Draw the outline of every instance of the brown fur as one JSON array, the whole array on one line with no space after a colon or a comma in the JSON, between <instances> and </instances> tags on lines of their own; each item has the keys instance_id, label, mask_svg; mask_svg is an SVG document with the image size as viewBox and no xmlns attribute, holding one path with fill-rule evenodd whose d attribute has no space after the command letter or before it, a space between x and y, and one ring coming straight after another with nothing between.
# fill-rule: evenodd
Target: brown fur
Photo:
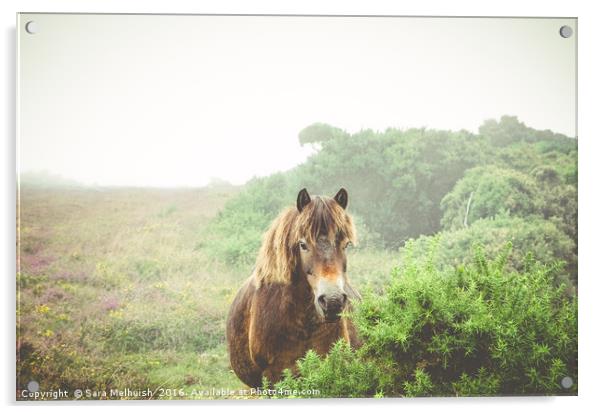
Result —
<instances>
[{"instance_id":1,"label":"brown fur","mask_svg":"<svg viewBox=\"0 0 602 414\"><path fill-rule=\"evenodd\" d=\"M356 331L351 321L344 316L333 322L325 323L316 310L314 292L300 263L299 240L303 239L313 244L319 236L327 236L329 240L343 239L356 243L355 229L351 218L334 199L315 196L300 212L293 207L286 210L274 221L266 233L257 260L255 270L240 289L231 306L227 323L227 336L231 367L242 381L252 387L259 387L264 376L272 383L278 382L285 368L295 370L295 362L311 348L321 355L326 354L333 343L342 337L355 347L359 345ZM358 296L344 274L344 290L350 298ZM325 273L333 273L327 267Z\"/></svg>"}]
</instances>

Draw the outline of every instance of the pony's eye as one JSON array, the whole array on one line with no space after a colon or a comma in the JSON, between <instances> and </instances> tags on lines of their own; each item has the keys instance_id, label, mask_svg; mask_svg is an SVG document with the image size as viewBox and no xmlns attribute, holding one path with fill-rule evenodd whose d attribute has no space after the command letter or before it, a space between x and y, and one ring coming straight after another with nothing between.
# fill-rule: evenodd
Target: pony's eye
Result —
<instances>
[{"instance_id":1,"label":"pony's eye","mask_svg":"<svg viewBox=\"0 0 602 414\"><path fill-rule=\"evenodd\" d=\"M302 241L300 241L299 244L300 248L305 251L309 250L308 249L308 247L306 243Z\"/></svg>"},{"instance_id":2,"label":"pony's eye","mask_svg":"<svg viewBox=\"0 0 602 414\"><path fill-rule=\"evenodd\" d=\"M353 244L351 243L353 242L349 241L345 244L344 249L346 249Z\"/></svg>"}]
</instances>

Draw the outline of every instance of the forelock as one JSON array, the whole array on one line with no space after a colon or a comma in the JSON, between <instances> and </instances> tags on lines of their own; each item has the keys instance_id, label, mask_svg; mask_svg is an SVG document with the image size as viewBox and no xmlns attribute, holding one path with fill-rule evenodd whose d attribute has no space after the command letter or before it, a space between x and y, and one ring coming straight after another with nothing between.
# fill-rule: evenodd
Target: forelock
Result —
<instances>
[{"instance_id":1,"label":"forelock","mask_svg":"<svg viewBox=\"0 0 602 414\"><path fill-rule=\"evenodd\" d=\"M324 235L331 239L339 237L346 237L355 242L355 230L351 218L346 212L335 200L318 196L313 196L311 201L298 216L295 228L295 233L298 238L305 238L314 244L320 235Z\"/></svg>"}]
</instances>

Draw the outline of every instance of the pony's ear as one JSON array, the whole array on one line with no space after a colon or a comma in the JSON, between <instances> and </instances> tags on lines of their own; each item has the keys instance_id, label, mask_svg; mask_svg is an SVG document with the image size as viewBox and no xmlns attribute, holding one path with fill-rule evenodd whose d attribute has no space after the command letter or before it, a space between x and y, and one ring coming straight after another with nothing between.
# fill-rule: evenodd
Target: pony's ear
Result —
<instances>
[{"instance_id":1,"label":"pony's ear","mask_svg":"<svg viewBox=\"0 0 602 414\"><path fill-rule=\"evenodd\" d=\"M309 194L305 188L304 188L298 193L297 200L297 208L300 213L306 205L310 203L311 199Z\"/></svg>"},{"instance_id":2,"label":"pony's ear","mask_svg":"<svg viewBox=\"0 0 602 414\"><path fill-rule=\"evenodd\" d=\"M347 207L348 201L348 195L347 191L343 188L341 188L335 196L334 198L337 203L344 209Z\"/></svg>"}]
</instances>

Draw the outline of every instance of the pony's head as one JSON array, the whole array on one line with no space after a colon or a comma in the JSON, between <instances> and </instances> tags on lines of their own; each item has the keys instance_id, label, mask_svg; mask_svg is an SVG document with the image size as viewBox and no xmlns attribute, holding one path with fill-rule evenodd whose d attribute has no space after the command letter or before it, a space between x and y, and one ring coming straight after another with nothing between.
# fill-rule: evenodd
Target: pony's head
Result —
<instances>
[{"instance_id":1,"label":"pony's head","mask_svg":"<svg viewBox=\"0 0 602 414\"><path fill-rule=\"evenodd\" d=\"M296 206L285 211L273 224L266 234L256 267L256 278L259 283L293 283L293 277L301 278L301 282L307 282L313 293L313 300L316 312L321 319L327 322L332 322L338 320L350 297L358 296L357 292L351 287L346 272L347 267L346 248L356 242L355 229L352 219L346 211L348 196L346 189L341 189L333 198L309 195L305 188L298 193Z\"/></svg>"}]
</instances>

